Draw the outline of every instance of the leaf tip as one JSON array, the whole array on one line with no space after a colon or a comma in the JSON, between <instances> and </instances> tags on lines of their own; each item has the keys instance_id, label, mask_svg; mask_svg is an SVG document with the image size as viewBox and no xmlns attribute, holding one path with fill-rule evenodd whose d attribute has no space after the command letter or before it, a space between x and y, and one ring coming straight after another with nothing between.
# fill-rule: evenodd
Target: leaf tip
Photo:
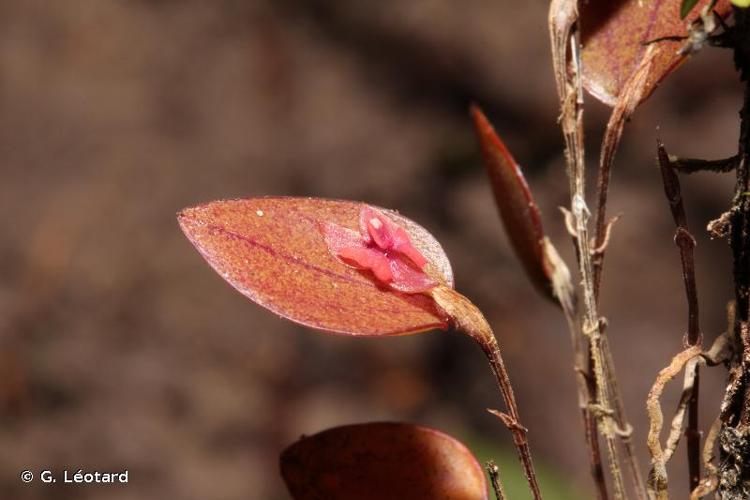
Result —
<instances>
[{"instance_id":1,"label":"leaf tip","mask_svg":"<svg viewBox=\"0 0 750 500\"><path fill-rule=\"evenodd\" d=\"M187 217L188 217L188 208L185 208L180 210L176 213L176 217L179 224L182 225Z\"/></svg>"},{"instance_id":2,"label":"leaf tip","mask_svg":"<svg viewBox=\"0 0 750 500\"><path fill-rule=\"evenodd\" d=\"M485 159L484 163L490 173L492 173L495 163L491 158L495 155L499 154L502 158L502 163L505 168L511 168L514 174L523 184L525 189L528 190L524 177L519 166L487 117L478 105L472 104L470 110L481 149Z\"/></svg>"},{"instance_id":3,"label":"leaf tip","mask_svg":"<svg viewBox=\"0 0 750 500\"><path fill-rule=\"evenodd\" d=\"M201 224L200 207L187 207L177 212L176 216L178 224L183 233L188 239L192 243L195 245L195 234L197 229Z\"/></svg>"},{"instance_id":4,"label":"leaf tip","mask_svg":"<svg viewBox=\"0 0 750 500\"><path fill-rule=\"evenodd\" d=\"M472 105L470 109L484 162L492 187L496 204L508 236L517 256L526 270L533 284L546 296L554 301L552 280L554 274L545 252L545 234L542 226L541 215L521 169L484 114L478 106Z\"/></svg>"},{"instance_id":5,"label":"leaf tip","mask_svg":"<svg viewBox=\"0 0 750 500\"><path fill-rule=\"evenodd\" d=\"M469 106L469 111L471 116L474 120L476 122L480 117L484 119L484 114L478 104L474 102L471 102Z\"/></svg>"},{"instance_id":6,"label":"leaf tip","mask_svg":"<svg viewBox=\"0 0 750 500\"><path fill-rule=\"evenodd\" d=\"M192 215L191 208L185 208L180 210L176 213L176 217L178 224L183 232L187 237L188 233L190 224L192 221Z\"/></svg>"},{"instance_id":7,"label":"leaf tip","mask_svg":"<svg viewBox=\"0 0 750 500\"><path fill-rule=\"evenodd\" d=\"M188 224L192 222L198 222L201 217L200 217L202 210L206 205L199 205L197 206L186 207L180 210L176 213L176 217L180 225Z\"/></svg>"},{"instance_id":8,"label":"leaf tip","mask_svg":"<svg viewBox=\"0 0 750 500\"><path fill-rule=\"evenodd\" d=\"M474 123L475 129L482 142L491 136L496 135L493 127L484 113L478 105L473 102L470 106L470 114Z\"/></svg>"}]
</instances>

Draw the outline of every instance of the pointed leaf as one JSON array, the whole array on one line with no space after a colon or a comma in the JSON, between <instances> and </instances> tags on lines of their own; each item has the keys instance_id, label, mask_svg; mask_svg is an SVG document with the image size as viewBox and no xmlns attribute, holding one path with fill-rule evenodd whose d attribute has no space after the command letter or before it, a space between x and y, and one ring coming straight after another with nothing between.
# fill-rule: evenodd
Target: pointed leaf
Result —
<instances>
[{"instance_id":1,"label":"pointed leaf","mask_svg":"<svg viewBox=\"0 0 750 500\"><path fill-rule=\"evenodd\" d=\"M361 270L347 264L328 246L324 233L331 224L343 228L344 239L357 237L362 203L307 198L265 197L242 200L219 201L183 210L178 216L182 230L212 267L235 288L250 299L284 317L312 328L351 335L396 335L446 327L446 320L431 298L421 294L402 293L385 286L368 270ZM404 228L413 245L428 261L437 278L449 286L453 283L451 267L443 249L430 233L420 226L392 211L382 210L392 223ZM366 258L362 253L352 258Z\"/></svg>"},{"instance_id":2,"label":"pointed leaf","mask_svg":"<svg viewBox=\"0 0 750 500\"><path fill-rule=\"evenodd\" d=\"M632 76L638 69L647 49L644 43L661 37L687 36L687 23L680 18L681 0L623 0L613 1L581 2L582 35L583 85L594 97L611 106L615 105L618 97ZM678 52L685 42L664 40L650 44L656 52L647 76L642 100L648 97L662 80L682 63L686 56ZM728 0L719 0L715 7L716 12L724 18L732 11ZM697 5L699 13L711 0L700 0Z\"/></svg>"},{"instance_id":3,"label":"pointed leaf","mask_svg":"<svg viewBox=\"0 0 750 500\"><path fill-rule=\"evenodd\" d=\"M516 254L534 285L548 297L553 298L552 277L554 273L546 257L545 238L539 209L533 199L531 192L520 168L481 110L475 106L471 106L471 112L482 152L485 166L489 176L497 206L506 231Z\"/></svg>"},{"instance_id":4,"label":"pointed leaf","mask_svg":"<svg viewBox=\"0 0 750 500\"><path fill-rule=\"evenodd\" d=\"M470 451L461 443L449 436L434 429L402 423L372 423L338 427L302 439L285 450L281 457L281 473L294 500L372 500L395 499L424 500L484 500L488 499L486 480L482 468Z\"/></svg>"}]
</instances>

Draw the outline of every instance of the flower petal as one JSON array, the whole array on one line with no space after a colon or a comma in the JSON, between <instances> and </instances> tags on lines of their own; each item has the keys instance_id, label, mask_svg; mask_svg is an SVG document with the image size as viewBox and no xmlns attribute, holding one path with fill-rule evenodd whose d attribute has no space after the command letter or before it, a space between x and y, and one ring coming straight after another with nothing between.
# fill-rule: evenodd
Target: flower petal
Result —
<instances>
[{"instance_id":1,"label":"flower petal","mask_svg":"<svg viewBox=\"0 0 750 500\"><path fill-rule=\"evenodd\" d=\"M364 206L360 213L360 228L363 239L367 242L373 242L380 248L384 250L390 249L393 244L393 230L395 225L390 221L380 212L369 206Z\"/></svg>"},{"instance_id":2,"label":"flower petal","mask_svg":"<svg viewBox=\"0 0 750 500\"><path fill-rule=\"evenodd\" d=\"M387 283L393 281L393 275L390 268L388 258L381 252L374 249L362 247L344 247L336 254L342 259L355 263L357 268L367 269L371 270L377 279L382 282Z\"/></svg>"},{"instance_id":3,"label":"flower petal","mask_svg":"<svg viewBox=\"0 0 750 500\"><path fill-rule=\"evenodd\" d=\"M357 232L334 223L323 223L322 226L325 241L330 251L335 255L340 255L341 250L345 248L366 248L365 243Z\"/></svg>"},{"instance_id":4,"label":"flower petal","mask_svg":"<svg viewBox=\"0 0 750 500\"><path fill-rule=\"evenodd\" d=\"M409 237L405 230L398 226L394 232L392 248L411 260L419 269L423 269L427 263L427 259L413 246Z\"/></svg>"},{"instance_id":5,"label":"flower petal","mask_svg":"<svg viewBox=\"0 0 750 500\"><path fill-rule=\"evenodd\" d=\"M399 256L390 256L389 261L390 268L393 278L389 285L392 289L406 293L419 293L430 289L438 285L438 282L433 279L423 272L416 269L403 258Z\"/></svg>"},{"instance_id":6,"label":"flower petal","mask_svg":"<svg viewBox=\"0 0 750 500\"><path fill-rule=\"evenodd\" d=\"M418 268L423 269L427 263L427 259L412 245L409 235L404 229L395 223L379 211L369 206L364 206L360 213L360 229L364 241L368 243L373 242L380 248L384 250L395 250L411 260Z\"/></svg>"}]
</instances>

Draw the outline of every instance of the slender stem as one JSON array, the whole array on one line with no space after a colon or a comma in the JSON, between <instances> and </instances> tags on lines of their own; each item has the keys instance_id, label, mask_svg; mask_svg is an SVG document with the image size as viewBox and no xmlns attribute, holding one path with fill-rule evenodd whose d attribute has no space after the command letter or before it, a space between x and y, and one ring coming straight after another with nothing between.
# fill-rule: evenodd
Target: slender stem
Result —
<instances>
[{"instance_id":1,"label":"slender stem","mask_svg":"<svg viewBox=\"0 0 750 500\"><path fill-rule=\"evenodd\" d=\"M654 46L650 46L646 51L635 70L624 83L609 118L602 142L597 177L597 189L594 231L595 247L597 251L593 256L593 274L595 295L598 300L608 229L606 217L609 187L614 159L622 137L625 124L648 91L649 76L655 56Z\"/></svg>"},{"instance_id":2,"label":"slender stem","mask_svg":"<svg viewBox=\"0 0 750 500\"><path fill-rule=\"evenodd\" d=\"M626 81L622 89L608 121L602 143L598 173L595 228L595 247L590 259L593 273L593 290L594 298L598 302L605 252L612 222L606 223L606 215L611 172L616 152L619 146L626 122L647 93L649 77L656 53L651 45L643 56L636 69ZM631 437L630 426L626 419L624 406L616 376L613 359L607 337L602 331L602 355L604 363L604 383L608 384L613 405L614 419L620 429L618 433L625 448L625 459L631 474L637 496L644 499L646 494L645 486Z\"/></svg>"},{"instance_id":3,"label":"slender stem","mask_svg":"<svg viewBox=\"0 0 750 500\"><path fill-rule=\"evenodd\" d=\"M574 368L578 391L578 403L581 410L585 437L589 458L590 471L596 490L598 500L609 500L597 430L597 421L596 416L591 409L597 398L596 380L593 375L594 367L594 362L586 341L586 337L582 335L575 308L572 301L560 301L568 327L574 354Z\"/></svg>"},{"instance_id":4,"label":"slender stem","mask_svg":"<svg viewBox=\"0 0 750 500\"><path fill-rule=\"evenodd\" d=\"M611 173L611 167L616 149L617 149L625 121L632 111L633 102L626 99L630 104L622 106L618 103L610 119L602 146L602 154L600 176L598 185L597 214L595 229L595 248L591 257L593 292L598 308L598 302L604 256L611 224L605 222L608 190ZM614 419L618 429L617 433L624 446L626 462L629 468L637 498L646 498L646 489L632 439L632 428L628 422L614 366L614 362L609 342L604 327L605 323L602 318L599 325L601 338L601 353L604 370L603 384L608 386ZM639 75L645 71L644 66L639 69ZM635 84L633 92L639 91ZM641 80L634 76L634 81Z\"/></svg>"},{"instance_id":5,"label":"slender stem","mask_svg":"<svg viewBox=\"0 0 750 500\"><path fill-rule=\"evenodd\" d=\"M588 386L588 404L582 410L585 429L586 442L590 451L590 459L591 472L597 492L597 498L600 500L608 500L608 495L598 436L597 429L597 422L596 417L591 410L591 403L596 399L596 387L593 381L593 358L589 356L588 377L589 381Z\"/></svg>"},{"instance_id":6,"label":"slender stem","mask_svg":"<svg viewBox=\"0 0 750 500\"><path fill-rule=\"evenodd\" d=\"M627 419L618 380L615 374L614 362L609 344L609 340L607 335L603 335L604 347L604 362L607 379L611 385L612 401L615 421L620 431L618 434L625 449L625 460L629 468L638 498L645 498L645 494L646 488L639 463L636 457L635 447L632 437L632 428Z\"/></svg>"},{"instance_id":7,"label":"slender stem","mask_svg":"<svg viewBox=\"0 0 750 500\"><path fill-rule=\"evenodd\" d=\"M571 191L571 212L579 265L582 280L583 310L582 332L589 339L596 395L596 405L589 408L597 413L599 432L603 437L608 452L609 464L614 486L614 496L617 500L625 497L625 490L616 442L610 397L610 385L607 378L604 364L606 344L602 342L594 282L588 226L589 212L585 202L585 174L583 136L583 95L580 72L580 44L579 33L575 25L577 21L577 12L575 2L552 1L550 12L553 61L562 111L560 121L566 145L566 162ZM567 13L563 26L559 25L560 13ZM568 43L570 51L568 59Z\"/></svg>"},{"instance_id":8,"label":"slender stem","mask_svg":"<svg viewBox=\"0 0 750 500\"><path fill-rule=\"evenodd\" d=\"M670 155L669 161L673 169L681 173L690 174L698 172L711 172L724 173L732 171L736 166L738 159L736 155L726 158L714 160L709 160L690 158L681 158Z\"/></svg>"},{"instance_id":9,"label":"slender stem","mask_svg":"<svg viewBox=\"0 0 750 500\"><path fill-rule=\"evenodd\" d=\"M531 490L535 499L541 499L541 495L535 474L527 437L527 429L521 425L520 418L513 389L498 344L494 335L480 342L480 346L486 355L506 404L509 420L504 421L511 432Z\"/></svg>"},{"instance_id":10,"label":"slender stem","mask_svg":"<svg viewBox=\"0 0 750 500\"><path fill-rule=\"evenodd\" d=\"M496 415L501 418L510 431L531 492L534 500L538 500L542 498L532 460L527 437L527 430L521 423L514 392L495 336L489 324L479 309L468 299L454 290L446 286L438 286L427 292L450 319L453 327L458 331L467 335L477 342L485 354L495 377L506 405L508 414L492 411Z\"/></svg>"},{"instance_id":11,"label":"slender stem","mask_svg":"<svg viewBox=\"0 0 750 500\"><path fill-rule=\"evenodd\" d=\"M600 164L600 176L598 185L597 214L595 229L596 250L592 256L593 276L593 288L595 297L598 302L605 248L608 242L611 223L605 222L609 186L613 161L623 133L624 125L646 94L648 79L656 52L649 48L644 55L638 67L626 83L610 117L602 144ZM605 376L605 383L609 386L615 422L618 428L618 434L625 450L625 461L628 465L637 498L646 499L646 487L632 439L632 428L627 419L609 341L604 328L605 323L602 319L599 324L602 331L602 353Z\"/></svg>"},{"instance_id":12,"label":"slender stem","mask_svg":"<svg viewBox=\"0 0 750 500\"><path fill-rule=\"evenodd\" d=\"M699 368L697 365L690 398L688 402L688 422L685 432L687 444L687 453L689 473L689 481L690 491L692 491L700 485L701 471L701 465L700 461L701 449L701 434L699 430L698 416L699 402L699 391L700 375Z\"/></svg>"},{"instance_id":13,"label":"slender stem","mask_svg":"<svg viewBox=\"0 0 750 500\"><path fill-rule=\"evenodd\" d=\"M609 385L606 379L604 363L606 356L604 345L606 341L601 334L598 324L594 325L588 323L584 328L590 339L594 374L599 383L597 385L597 404L595 409L598 413L599 432L604 438L610 461L610 472L613 478L615 499L625 498L625 489L615 439L616 431L612 416L614 412L611 405Z\"/></svg>"},{"instance_id":14,"label":"slender stem","mask_svg":"<svg viewBox=\"0 0 750 500\"><path fill-rule=\"evenodd\" d=\"M499 474L499 469L493 460L489 460L486 465L487 470L496 500L506 500L506 498L502 484Z\"/></svg>"},{"instance_id":15,"label":"slender stem","mask_svg":"<svg viewBox=\"0 0 750 500\"><path fill-rule=\"evenodd\" d=\"M699 323L699 309L695 271L694 250L696 243L688 228L686 213L680 187L679 179L672 167L672 163L662 143L658 142L658 159L665 191L676 227L674 240L680 251L683 278L688 305L688 329L686 341L687 346L700 346L702 339ZM686 429L687 453L690 491L694 490L699 484L701 473L700 455L701 457L700 434L698 429L699 373L697 365L688 407L688 424Z\"/></svg>"},{"instance_id":16,"label":"slender stem","mask_svg":"<svg viewBox=\"0 0 750 500\"><path fill-rule=\"evenodd\" d=\"M614 151L609 151L603 150L600 166L597 175L597 195L594 244L596 248L602 248L594 257L593 262L593 267L594 291L598 300L600 290L601 278L604 260L604 243L606 232L606 212L611 171ZM608 125L605 135L611 135L611 129Z\"/></svg>"}]
</instances>

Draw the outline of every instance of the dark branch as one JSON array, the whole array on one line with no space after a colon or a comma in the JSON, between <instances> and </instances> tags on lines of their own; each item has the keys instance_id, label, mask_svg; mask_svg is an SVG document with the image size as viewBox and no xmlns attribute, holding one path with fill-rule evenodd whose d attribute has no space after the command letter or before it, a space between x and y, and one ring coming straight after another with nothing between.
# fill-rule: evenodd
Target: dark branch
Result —
<instances>
[{"instance_id":1,"label":"dark branch","mask_svg":"<svg viewBox=\"0 0 750 500\"><path fill-rule=\"evenodd\" d=\"M499 468L492 459L486 463L486 468L489 475L491 484L495 495L496 500L506 500L506 498L499 475Z\"/></svg>"},{"instance_id":2,"label":"dark branch","mask_svg":"<svg viewBox=\"0 0 750 500\"><path fill-rule=\"evenodd\" d=\"M694 256L695 240L688 230L686 214L680 188L679 178L672 167L670 159L662 143L657 140L658 158L665 192L676 227L675 242L679 249L681 260L683 277L688 306L688 330L685 343L689 346L696 346L702 344L702 339L699 323L699 313ZM698 367L696 367L695 379L688 404L688 421L686 433L690 491L694 490L698 486L701 474L700 455L700 433L698 429L698 411L699 377Z\"/></svg>"},{"instance_id":3,"label":"dark branch","mask_svg":"<svg viewBox=\"0 0 750 500\"><path fill-rule=\"evenodd\" d=\"M735 169L739 159L737 155L726 158L715 160L710 160L687 158L680 158L673 155L669 155L669 162L672 168L681 173L689 174L708 171L711 172L724 173L729 172Z\"/></svg>"},{"instance_id":4,"label":"dark branch","mask_svg":"<svg viewBox=\"0 0 750 500\"><path fill-rule=\"evenodd\" d=\"M658 150L658 158L665 192L674 221L677 227L675 234L675 242L680 250L684 279L689 311L689 318L687 343L692 346L700 343L699 314L695 273L694 254L695 240L688 230L687 220L678 177L672 168L670 158L661 142L657 142Z\"/></svg>"}]
</instances>

